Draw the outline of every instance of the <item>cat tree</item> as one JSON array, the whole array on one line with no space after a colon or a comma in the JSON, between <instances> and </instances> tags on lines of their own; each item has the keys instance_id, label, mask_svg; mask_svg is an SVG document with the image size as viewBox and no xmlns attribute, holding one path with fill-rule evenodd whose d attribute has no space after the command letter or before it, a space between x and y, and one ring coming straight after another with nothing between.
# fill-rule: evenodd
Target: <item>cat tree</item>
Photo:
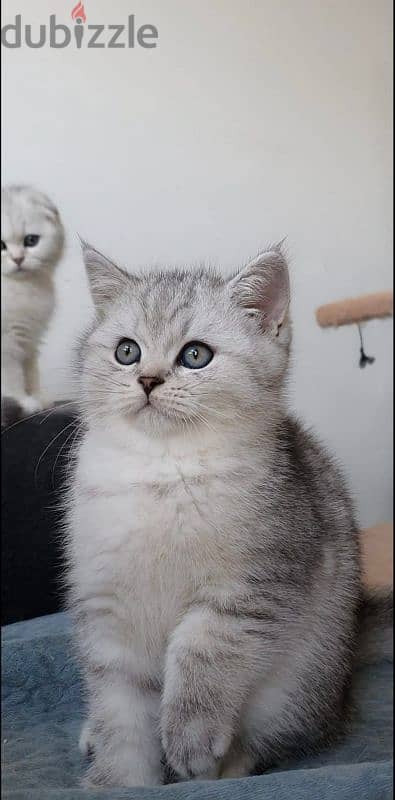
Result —
<instances>
[{"instance_id":1,"label":"cat tree","mask_svg":"<svg viewBox=\"0 0 395 800\"><path fill-rule=\"evenodd\" d=\"M393 316L393 291L387 291L343 300L324 305L318 308L316 312L316 318L320 327L325 328L354 324L358 326L361 344L360 353L360 366L363 367L374 362L374 358L369 357L364 353L361 329L362 324L373 319L381 319ZM363 557L363 562L365 566L365 580L372 586L393 584L393 524L384 522L376 525L363 532L361 538Z\"/></svg>"},{"instance_id":2,"label":"cat tree","mask_svg":"<svg viewBox=\"0 0 395 800\"><path fill-rule=\"evenodd\" d=\"M393 291L386 291L378 293L365 295L357 298L353 298L335 302L319 307L316 312L317 321L320 327L337 327L354 323L359 324L373 319L389 317L393 315Z\"/></svg>"}]
</instances>

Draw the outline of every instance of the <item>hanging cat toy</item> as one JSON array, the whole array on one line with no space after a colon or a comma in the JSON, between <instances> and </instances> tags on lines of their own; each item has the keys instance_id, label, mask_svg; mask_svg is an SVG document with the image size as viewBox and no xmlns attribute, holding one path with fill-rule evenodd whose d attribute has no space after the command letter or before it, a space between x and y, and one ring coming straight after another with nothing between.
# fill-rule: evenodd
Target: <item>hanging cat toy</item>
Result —
<instances>
[{"instance_id":1,"label":"hanging cat toy","mask_svg":"<svg viewBox=\"0 0 395 800\"><path fill-rule=\"evenodd\" d=\"M365 295L357 298L353 298L324 305L318 308L316 312L316 318L319 326L323 328L332 327L339 327L345 325L356 324L359 332L360 350L359 367L364 369L367 364L372 365L376 359L372 356L368 356L365 352L362 333L362 324L373 319L381 319L393 316L393 291L385 291L377 293Z\"/></svg>"}]
</instances>

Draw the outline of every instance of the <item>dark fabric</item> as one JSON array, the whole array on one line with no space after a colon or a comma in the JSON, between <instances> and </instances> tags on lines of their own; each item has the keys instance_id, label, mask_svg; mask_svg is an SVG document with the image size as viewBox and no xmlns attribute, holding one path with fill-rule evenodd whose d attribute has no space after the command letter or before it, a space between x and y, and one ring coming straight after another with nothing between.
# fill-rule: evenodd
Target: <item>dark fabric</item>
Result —
<instances>
[{"instance_id":1,"label":"dark fabric","mask_svg":"<svg viewBox=\"0 0 395 800\"><path fill-rule=\"evenodd\" d=\"M2 683L3 701L2 743L3 747L3 797L9 800L174 800L302 800L392 800L392 662L381 660L356 672L354 689L355 713L352 729L342 742L314 757L305 758L259 777L237 780L186 783L154 789L82 789L81 782L85 767L77 746L83 713L80 679L71 644L69 619L66 613L6 626L2 633L3 677Z\"/></svg>"},{"instance_id":2,"label":"dark fabric","mask_svg":"<svg viewBox=\"0 0 395 800\"><path fill-rule=\"evenodd\" d=\"M62 607L60 584L62 550L59 535L61 518L60 501L64 485L68 454L77 430L77 417L70 413L64 413L60 407L18 422L2 431L2 609L1 624L24 620L58 611Z\"/></svg>"}]
</instances>

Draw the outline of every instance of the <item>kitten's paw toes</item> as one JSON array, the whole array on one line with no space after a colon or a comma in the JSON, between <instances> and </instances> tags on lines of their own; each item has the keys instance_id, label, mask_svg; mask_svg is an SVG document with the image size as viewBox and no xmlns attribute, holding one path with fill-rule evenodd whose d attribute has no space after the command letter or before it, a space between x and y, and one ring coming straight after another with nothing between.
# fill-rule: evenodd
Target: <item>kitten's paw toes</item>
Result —
<instances>
[{"instance_id":1,"label":"kitten's paw toes","mask_svg":"<svg viewBox=\"0 0 395 800\"><path fill-rule=\"evenodd\" d=\"M220 776L223 779L237 779L248 776L252 774L256 765L256 760L252 755L245 753L229 752L226 757L222 765Z\"/></svg>"},{"instance_id":2,"label":"kitten's paw toes","mask_svg":"<svg viewBox=\"0 0 395 800\"><path fill-rule=\"evenodd\" d=\"M40 399L31 395L24 395L19 401L23 409L25 415L33 414L41 411L43 407L42 403Z\"/></svg>"},{"instance_id":3,"label":"kitten's paw toes","mask_svg":"<svg viewBox=\"0 0 395 800\"><path fill-rule=\"evenodd\" d=\"M112 784L110 773L106 773L104 769L99 768L95 765L91 765L86 773L83 777L81 781L82 788L87 790L102 787L111 786Z\"/></svg>"},{"instance_id":4,"label":"kitten's paw toes","mask_svg":"<svg viewBox=\"0 0 395 800\"><path fill-rule=\"evenodd\" d=\"M192 719L183 725L172 726L165 731L163 738L163 744L168 762L178 775L185 778L219 777L220 763L229 748L231 740L231 734L223 730L219 730L219 722L202 719Z\"/></svg>"},{"instance_id":5,"label":"kitten's paw toes","mask_svg":"<svg viewBox=\"0 0 395 800\"><path fill-rule=\"evenodd\" d=\"M119 766L116 762L116 756L112 762L101 759L99 764L98 760L92 763L82 781L83 788L87 789L109 787L125 787L129 788L145 786L150 787L158 786L163 784L163 776L161 768L153 769L152 767L141 762L133 764L133 759L128 767L125 765Z\"/></svg>"}]
</instances>

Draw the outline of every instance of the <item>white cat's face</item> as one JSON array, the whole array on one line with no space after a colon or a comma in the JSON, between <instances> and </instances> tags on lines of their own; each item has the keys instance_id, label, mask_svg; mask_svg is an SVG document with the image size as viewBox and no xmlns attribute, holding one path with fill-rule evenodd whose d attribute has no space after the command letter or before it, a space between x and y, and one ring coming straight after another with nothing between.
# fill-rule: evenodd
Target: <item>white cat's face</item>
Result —
<instances>
[{"instance_id":1,"label":"white cat's face","mask_svg":"<svg viewBox=\"0 0 395 800\"><path fill-rule=\"evenodd\" d=\"M288 278L285 259L277 252L266 254L266 264L258 265L257 276L247 268L234 279L228 281L208 270L155 272L140 276L130 276L94 253L88 266L93 297L98 310L98 317L92 331L83 337L79 362L82 407L91 421L108 426L121 419L148 434L158 435L190 429L232 430L235 425L245 425L248 419L257 419L263 410L269 420L281 388L288 359L289 325L282 326L288 305ZM267 293L261 300L262 285Z\"/></svg>"},{"instance_id":2,"label":"white cat's face","mask_svg":"<svg viewBox=\"0 0 395 800\"><path fill-rule=\"evenodd\" d=\"M64 235L62 226L58 212L47 196L28 187L6 187L2 192L1 233L1 269L2 275L11 275L17 278L37 270L50 269L55 266L61 255Z\"/></svg>"}]
</instances>

